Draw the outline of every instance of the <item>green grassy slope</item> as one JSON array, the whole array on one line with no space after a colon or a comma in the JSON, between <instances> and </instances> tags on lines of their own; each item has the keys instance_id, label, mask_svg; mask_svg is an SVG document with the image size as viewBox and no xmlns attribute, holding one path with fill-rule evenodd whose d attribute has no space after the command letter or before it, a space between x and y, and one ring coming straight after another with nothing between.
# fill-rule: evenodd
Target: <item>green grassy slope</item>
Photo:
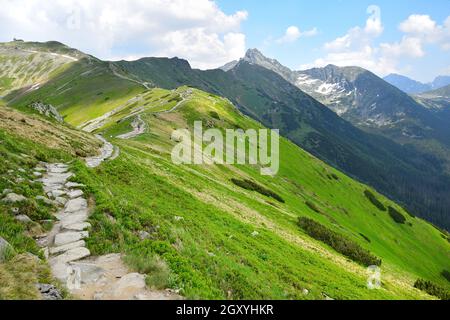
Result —
<instances>
[{"instance_id":1,"label":"green grassy slope","mask_svg":"<svg viewBox=\"0 0 450 320\"><path fill-rule=\"evenodd\" d=\"M261 128L258 123L240 114L228 101L194 89L193 95L176 111L166 114L156 114L151 109L140 114L150 128L148 132L130 141L112 139L121 149L121 157L96 170L86 170L83 165L76 166L79 181L87 184L97 200L97 209L93 217L93 235L89 242L94 253L125 251L130 255L143 256L161 255L169 264L172 271L171 284L189 297L213 298L320 298L322 293L341 299L370 298L413 298L418 293L410 288L418 277L432 280L443 286L449 286L441 272L449 268L449 244L442 233L424 221L410 216L394 203L377 194L383 205L396 207L408 219L406 224L397 224L387 213L376 208L363 194L368 188L331 168L283 138L281 145L281 171L275 178L261 177L257 166L176 166L171 162L170 151L175 143L169 139L172 129L191 127L194 120L202 120L221 128ZM382 259L384 289L373 291L365 288L365 268L348 260L330 248L310 238L295 224L301 215L312 218L356 242ZM244 190L231 183L232 178L248 178L281 195L286 200L284 204L254 192ZM119 117L114 117L103 129L106 136L110 138L131 130L131 119L121 122ZM151 240L140 241L138 235L141 230L151 233ZM174 92L167 91L166 95L183 94L188 88L181 88ZM315 203L321 213L313 211L305 202ZM312 295L304 297L301 293L302 287L310 290ZM161 98L162 89L147 92ZM169 110L174 106L168 103L165 109ZM141 109L139 104L129 110Z\"/></svg>"},{"instance_id":2,"label":"green grassy slope","mask_svg":"<svg viewBox=\"0 0 450 320\"><path fill-rule=\"evenodd\" d=\"M132 62L117 62L123 73L168 89L174 89L181 85L187 85L228 98L241 110L268 127L280 129L283 136L287 137L301 147L340 170L345 172L363 182L371 185L384 194L408 207L414 213L445 228L450 228L449 207L450 177L447 172L448 164L442 159L448 156L448 150L436 143L427 145L427 149L415 148L407 144L401 145L377 134L370 134L358 129L275 73L260 66L242 61L230 71L214 70L204 71L191 69L187 62L179 59L153 58L147 58ZM442 134L441 139L447 139Z\"/></svg>"}]
</instances>

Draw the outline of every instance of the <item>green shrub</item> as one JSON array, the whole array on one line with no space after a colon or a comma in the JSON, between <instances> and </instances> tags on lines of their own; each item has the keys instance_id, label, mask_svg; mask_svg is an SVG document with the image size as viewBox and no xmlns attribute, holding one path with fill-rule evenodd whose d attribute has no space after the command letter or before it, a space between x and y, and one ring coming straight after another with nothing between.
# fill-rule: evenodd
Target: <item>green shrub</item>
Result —
<instances>
[{"instance_id":1,"label":"green shrub","mask_svg":"<svg viewBox=\"0 0 450 320\"><path fill-rule=\"evenodd\" d=\"M370 190L365 190L364 192L365 196L369 199L370 202L380 210L382 211L386 211L386 207L382 204Z\"/></svg>"},{"instance_id":2,"label":"green shrub","mask_svg":"<svg viewBox=\"0 0 450 320\"><path fill-rule=\"evenodd\" d=\"M419 279L415 282L414 287L418 289L428 293L429 294L437 297L441 299L442 300L450 300L450 292L447 290L441 287L430 281L421 279Z\"/></svg>"},{"instance_id":3,"label":"green shrub","mask_svg":"<svg viewBox=\"0 0 450 320\"><path fill-rule=\"evenodd\" d=\"M361 233L359 233L360 236L364 238L367 242L371 243L371 241L368 237Z\"/></svg>"},{"instance_id":4,"label":"green shrub","mask_svg":"<svg viewBox=\"0 0 450 320\"><path fill-rule=\"evenodd\" d=\"M388 212L391 217L396 223L403 224L406 222L406 218L400 212L394 208L390 206L388 208Z\"/></svg>"},{"instance_id":5,"label":"green shrub","mask_svg":"<svg viewBox=\"0 0 450 320\"><path fill-rule=\"evenodd\" d=\"M321 211L316 205L316 204L308 200L308 201L305 202L305 203L309 208L317 213L321 213Z\"/></svg>"},{"instance_id":6,"label":"green shrub","mask_svg":"<svg viewBox=\"0 0 450 320\"><path fill-rule=\"evenodd\" d=\"M315 239L323 242L330 246L338 252L358 263L359 263L365 266L375 265L380 266L382 262L379 258L373 255L368 251L363 248L356 243L333 231L313 220L305 217L300 217L297 224L309 235Z\"/></svg>"},{"instance_id":7,"label":"green shrub","mask_svg":"<svg viewBox=\"0 0 450 320\"><path fill-rule=\"evenodd\" d=\"M285 203L284 199L280 196L271 190L265 188L260 185L259 185L252 181L246 179L244 180L240 180L232 178L231 181L236 185L247 190L254 191L255 191L261 194L272 198L282 203Z\"/></svg>"},{"instance_id":8,"label":"green shrub","mask_svg":"<svg viewBox=\"0 0 450 320\"><path fill-rule=\"evenodd\" d=\"M210 111L209 114L212 118L219 120L220 120L220 118L219 114L215 111Z\"/></svg>"},{"instance_id":9,"label":"green shrub","mask_svg":"<svg viewBox=\"0 0 450 320\"><path fill-rule=\"evenodd\" d=\"M441 273L441 274L446 280L450 282L450 272L447 270L443 270Z\"/></svg>"},{"instance_id":10,"label":"green shrub","mask_svg":"<svg viewBox=\"0 0 450 320\"><path fill-rule=\"evenodd\" d=\"M149 288L160 290L163 289L168 288L169 282L170 271L165 261L156 255L151 257L145 256L127 255L124 260L129 265L140 273L147 275L146 279L146 283Z\"/></svg>"}]
</instances>

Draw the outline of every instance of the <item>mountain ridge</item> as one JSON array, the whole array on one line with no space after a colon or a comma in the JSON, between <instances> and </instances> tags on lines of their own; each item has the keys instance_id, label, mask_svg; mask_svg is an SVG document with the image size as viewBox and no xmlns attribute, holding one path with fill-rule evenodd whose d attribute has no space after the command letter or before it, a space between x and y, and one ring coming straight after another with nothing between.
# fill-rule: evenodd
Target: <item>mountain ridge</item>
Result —
<instances>
[{"instance_id":1,"label":"mountain ridge","mask_svg":"<svg viewBox=\"0 0 450 320\"><path fill-rule=\"evenodd\" d=\"M414 213L421 216L431 211L434 215L426 217L435 223L446 226L445 207L441 200L434 202L432 210L423 203L430 203L428 197L445 197L446 189L445 177L441 175L443 163L435 157L413 150L409 147L395 144L384 138L362 132L276 73L258 65L242 60L230 71L216 70L203 71L192 69L187 61L175 58L145 58L134 62L92 62L96 70L96 77L79 77L93 67L86 61L79 61L80 66L50 82L44 87L32 92L15 94L8 97L14 101L13 105L24 108L31 102L45 98L46 102L58 108L67 121L81 125L94 115L98 117L107 112L122 108L121 103L126 106L128 100L133 101L135 95L146 89L145 83L151 86L172 89L187 85L228 98L243 112L272 128L279 128L283 134L311 153L359 180L372 185L385 194L403 203ZM66 91L60 89L65 83L76 80L97 99L83 100L82 108L87 112L80 114L74 106L79 105L80 101L71 99L79 95L74 87ZM411 186L421 186L414 192L415 198L409 196L410 192L405 190ZM96 89L94 84L98 83L115 84ZM120 96L121 104L113 103ZM128 82L132 82L132 92Z\"/></svg>"}]
</instances>

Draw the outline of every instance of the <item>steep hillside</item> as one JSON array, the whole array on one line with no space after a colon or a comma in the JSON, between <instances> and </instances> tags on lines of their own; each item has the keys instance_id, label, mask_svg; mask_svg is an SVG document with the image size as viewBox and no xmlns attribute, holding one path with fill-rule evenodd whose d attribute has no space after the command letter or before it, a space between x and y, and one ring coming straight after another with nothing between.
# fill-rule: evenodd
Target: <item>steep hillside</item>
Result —
<instances>
[{"instance_id":1,"label":"steep hillside","mask_svg":"<svg viewBox=\"0 0 450 320\"><path fill-rule=\"evenodd\" d=\"M378 190L405 204L409 210L445 228L449 228L448 212L449 204L445 203L449 192L450 178L443 173L450 168L442 158L446 158L446 149L435 147L443 154L438 153L434 156L417 148L399 145L387 139L358 130L277 74L245 59L226 72L219 70L202 71L191 69L187 62L179 59L153 58L146 58L133 62L121 62L117 64L123 73L159 87L172 89L185 84L226 97L245 113L272 128L280 128L282 133L297 144L332 165L373 186ZM274 62L269 59L267 63Z\"/></svg>"},{"instance_id":2,"label":"steep hillside","mask_svg":"<svg viewBox=\"0 0 450 320\"><path fill-rule=\"evenodd\" d=\"M38 43L27 43L18 41L7 43L0 43L0 97L5 96L12 91L16 89L22 89L29 92L37 89L47 81L53 77L67 69L72 64L86 56L82 53L56 42Z\"/></svg>"},{"instance_id":3,"label":"steep hillside","mask_svg":"<svg viewBox=\"0 0 450 320\"><path fill-rule=\"evenodd\" d=\"M170 274L166 280L168 286L190 298L250 299L254 298L321 299L328 296L337 299L402 299L430 298L412 287L417 278L426 278L446 288L449 282L440 274L449 268L449 244L445 235L420 219L410 216L400 207L373 191L373 195L386 207L394 207L407 221L398 224L387 212L376 207L367 196L369 188L336 171L283 138L280 145L281 165L279 174L273 178L260 176L258 166L235 166L225 165L203 166L181 166L171 163L170 152L176 143L170 139L174 128L192 128L194 120L199 120L219 128L261 128L260 124L240 114L227 100L196 90L183 87L175 91L153 89L142 93L143 101L108 119L99 130L120 148L120 156L96 169L90 169L74 157L78 152L67 149L58 153L62 145L56 144L45 160L63 161L76 160L71 167L76 174L76 181L86 185L85 192L95 199L96 207L90 219L92 225L87 247L95 254L126 252L128 261L138 269L157 256L169 266ZM296 224L299 217L311 218L382 259L382 290L369 290L366 286L367 274L364 267L346 258L327 245L311 238ZM17 121L15 132L5 128L0 129L3 139L13 143L2 144L10 155L24 153L31 169L37 159L35 150L51 151L38 143L39 138L22 132L23 121ZM283 202L233 184L231 179L249 179L279 195ZM138 115L145 122L147 130L131 140L113 139L133 130L132 122ZM45 123L47 130L67 130L59 125L35 119L36 123ZM4 108L5 118L20 117L32 122L30 118ZM184 97L176 108L167 96ZM89 140L81 140L86 135L79 132L80 146L89 146ZM0 235L13 243L9 234L2 231ZM39 126L29 132L40 132ZM10 214L6 206L4 217Z\"/></svg>"}]
</instances>

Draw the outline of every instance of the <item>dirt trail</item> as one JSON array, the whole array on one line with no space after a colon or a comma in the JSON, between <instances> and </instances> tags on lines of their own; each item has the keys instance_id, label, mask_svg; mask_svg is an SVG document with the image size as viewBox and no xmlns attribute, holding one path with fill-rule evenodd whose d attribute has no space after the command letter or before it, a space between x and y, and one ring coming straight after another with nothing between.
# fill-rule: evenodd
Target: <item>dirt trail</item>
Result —
<instances>
[{"instance_id":1,"label":"dirt trail","mask_svg":"<svg viewBox=\"0 0 450 320\"><path fill-rule=\"evenodd\" d=\"M142 120L141 115L138 115L131 125L133 129L131 132L117 136L118 139L123 139L125 140L134 138L142 134L146 131L147 127L145 122Z\"/></svg>"},{"instance_id":2,"label":"dirt trail","mask_svg":"<svg viewBox=\"0 0 450 320\"><path fill-rule=\"evenodd\" d=\"M112 159L115 154L119 155L118 154L118 150L116 151L114 150L118 147L115 147L109 142L100 135L96 135L97 138L103 142L103 146L100 150L100 154L96 156L86 158L85 160L88 167L93 168L97 167L103 162L108 159Z\"/></svg>"}]
</instances>

